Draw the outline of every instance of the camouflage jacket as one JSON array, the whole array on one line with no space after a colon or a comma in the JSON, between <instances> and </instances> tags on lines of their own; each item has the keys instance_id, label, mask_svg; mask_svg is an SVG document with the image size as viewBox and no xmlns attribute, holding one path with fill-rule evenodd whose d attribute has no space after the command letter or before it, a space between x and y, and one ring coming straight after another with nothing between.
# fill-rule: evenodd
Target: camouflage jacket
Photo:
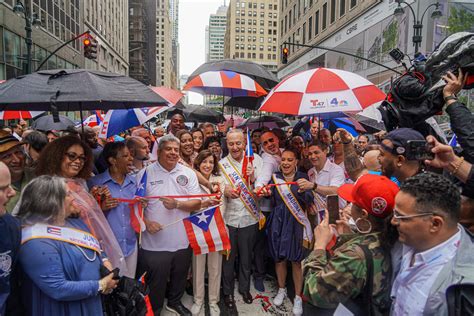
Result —
<instances>
[{"instance_id":1,"label":"camouflage jacket","mask_svg":"<svg viewBox=\"0 0 474 316\"><path fill-rule=\"evenodd\" d=\"M388 310L390 306L391 266L390 254L384 251L380 242L380 233L374 233L365 235L355 234L341 235L334 249L334 253L331 257L325 250L314 250L303 262L304 284L303 294L311 304L321 308L336 308L339 303L344 303L350 299L354 299L363 292L367 276L367 267L364 253L359 245L365 244L372 253L374 270L373 279L373 293L372 300L376 314L380 314L380 310Z\"/></svg>"}]
</instances>

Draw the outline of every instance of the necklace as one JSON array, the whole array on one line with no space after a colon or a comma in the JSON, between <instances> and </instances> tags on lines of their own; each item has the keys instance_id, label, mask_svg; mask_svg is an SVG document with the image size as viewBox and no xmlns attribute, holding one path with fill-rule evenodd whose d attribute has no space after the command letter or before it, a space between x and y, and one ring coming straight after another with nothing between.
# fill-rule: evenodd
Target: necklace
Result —
<instances>
[{"instance_id":1,"label":"necklace","mask_svg":"<svg viewBox=\"0 0 474 316\"><path fill-rule=\"evenodd\" d=\"M293 174L286 176L282 174L284 178L286 181L287 182L292 182L292 180L293 180L296 173L293 173Z\"/></svg>"},{"instance_id":2,"label":"necklace","mask_svg":"<svg viewBox=\"0 0 474 316\"><path fill-rule=\"evenodd\" d=\"M80 247L76 245L75 245L81 252L84 256L89 262L92 262L96 260L96 257L97 255L95 251L93 251L93 257L91 258L88 257L84 250Z\"/></svg>"}]
</instances>

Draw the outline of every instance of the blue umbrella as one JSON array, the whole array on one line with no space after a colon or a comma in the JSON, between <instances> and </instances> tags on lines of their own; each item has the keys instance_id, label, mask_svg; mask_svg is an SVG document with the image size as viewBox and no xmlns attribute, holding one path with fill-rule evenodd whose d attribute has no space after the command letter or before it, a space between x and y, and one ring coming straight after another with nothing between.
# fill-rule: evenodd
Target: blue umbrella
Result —
<instances>
[{"instance_id":1,"label":"blue umbrella","mask_svg":"<svg viewBox=\"0 0 474 316\"><path fill-rule=\"evenodd\" d=\"M351 134L354 136L356 136L359 134L356 129L353 122L348 118L344 117L340 117L338 118L326 119L322 119L320 120L324 123L324 127L328 129L333 133L339 128L342 128L346 130Z\"/></svg>"}]
</instances>

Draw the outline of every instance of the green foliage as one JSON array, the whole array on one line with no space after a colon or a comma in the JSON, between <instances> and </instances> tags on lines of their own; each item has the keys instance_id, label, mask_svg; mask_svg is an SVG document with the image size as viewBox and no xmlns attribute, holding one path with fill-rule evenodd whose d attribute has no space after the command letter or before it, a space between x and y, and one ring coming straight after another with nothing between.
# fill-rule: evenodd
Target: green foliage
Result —
<instances>
[{"instance_id":1,"label":"green foliage","mask_svg":"<svg viewBox=\"0 0 474 316\"><path fill-rule=\"evenodd\" d=\"M459 9L454 6L450 6L450 14L448 18L448 22L449 32L451 34L459 32L472 30L474 27L474 15L466 10Z\"/></svg>"},{"instance_id":2,"label":"green foliage","mask_svg":"<svg viewBox=\"0 0 474 316\"><path fill-rule=\"evenodd\" d=\"M398 30L397 21L393 20L389 25L383 32L383 36L382 53L383 54L387 53L396 47L398 39Z\"/></svg>"}]
</instances>

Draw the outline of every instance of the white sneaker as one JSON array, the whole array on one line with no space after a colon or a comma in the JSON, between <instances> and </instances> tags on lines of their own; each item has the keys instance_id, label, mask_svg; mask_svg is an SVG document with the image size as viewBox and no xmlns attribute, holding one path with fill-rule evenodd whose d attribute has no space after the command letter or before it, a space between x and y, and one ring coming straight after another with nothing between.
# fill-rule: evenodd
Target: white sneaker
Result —
<instances>
[{"instance_id":1,"label":"white sneaker","mask_svg":"<svg viewBox=\"0 0 474 316\"><path fill-rule=\"evenodd\" d=\"M283 302L284 300L287 296L286 288L279 288L277 295L274 297L273 302L275 306L280 306Z\"/></svg>"},{"instance_id":2,"label":"white sneaker","mask_svg":"<svg viewBox=\"0 0 474 316\"><path fill-rule=\"evenodd\" d=\"M297 316L301 316L303 314L303 310L302 299L300 296L295 296L294 300L293 309L292 308L293 315Z\"/></svg>"},{"instance_id":3,"label":"white sneaker","mask_svg":"<svg viewBox=\"0 0 474 316\"><path fill-rule=\"evenodd\" d=\"M213 316L220 316L220 309L218 305L214 303L210 303L209 305L210 311L210 315Z\"/></svg>"},{"instance_id":4,"label":"white sneaker","mask_svg":"<svg viewBox=\"0 0 474 316\"><path fill-rule=\"evenodd\" d=\"M202 308L202 304L200 304L194 303L191 308L191 310L190 310L193 316L196 316L200 314Z\"/></svg>"}]
</instances>

